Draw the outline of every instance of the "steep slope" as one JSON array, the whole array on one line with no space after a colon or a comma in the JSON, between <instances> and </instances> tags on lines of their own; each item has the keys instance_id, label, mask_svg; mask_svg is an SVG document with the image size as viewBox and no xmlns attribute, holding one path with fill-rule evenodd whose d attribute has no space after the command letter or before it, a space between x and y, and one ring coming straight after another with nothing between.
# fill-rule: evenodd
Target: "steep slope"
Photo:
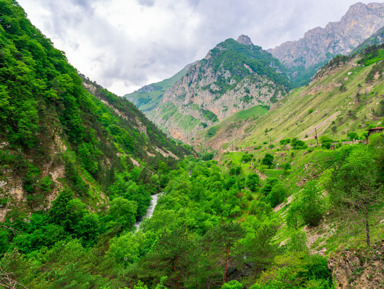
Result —
<instances>
[{"instance_id":1,"label":"steep slope","mask_svg":"<svg viewBox=\"0 0 384 289\"><path fill-rule=\"evenodd\" d=\"M238 41L229 39L219 44L209 52L205 58L190 67L185 75L170 88L165 93L159 106L148 114L150 118L173 137L187 142L193 139L195 134L202 129L228 117L234 113L248 108L257 104L269 105L282 97L290 87L289 82L280 63L267 52L252 44L249 38L245 36L241 36Z\"/></svg>"},{"instance_id":2,"label":"steep slope","mask_svg":"<svg viewBox=\"0 0 384 289\"><path fill-rule=\"evenodd\" d=\"M256 118L249 117L242 122L243 126L222 125L215 133L214 137L207 141L207 146L218 150L225 149L232 150L232 143L239 147L256 147L265 143L278 143L281 139L297 137L304 140L309 140L313 144L317 143L314 138L316 133L320 136L325 134L334 139L345 139L347 133L352 132L360 133L366 130L367 124L376 123L384 116L381 108L382 96L384 92L382 85L383 69L384 64L383 59L384 51L376 47L366 48L362 55L347 57L337 57L328 64L318 73L313 81L308 86L294 90L273 106L270 111ZM208 129L204 133L205 137L211 136Z\"/></svg>"},{"instance_id":3,"label":"steep slope","mask_svg":"<svg viewBox=\"0 0 384 289\"><path fill-rule=\"evenodd\" d=\"M159 105L166 90L173 86L173 85L185 75L188 69L192 65L188 65L179 72L170 78L157 83L147 85L132 93L123 96L133 103L143 112L148 113Z\"/></svg>"},{"instance_id":4,"label":"steep slope","mask_svg":"<svg viewBox=\"0 0 384 289\"><path fill-rule=\"evenodd\" d=\"M350 7L346 15L338 22L331 22L324 28L317 27L305 33L304 37L296 41L289 41L269 51L272 55L280 60L288 70L290 78L295 87L304 85L310 82L312 76L316 73L318 69L335 56L339 54L346 55L377 31L384 26L384 4L380 3L364 4L360 2Z\"/></svg>"},{"instance_id":5,"label":"steep slope","mask_svg":"<svg viewBox=\"0 0 384 289\"><path fill-rule=\"evenodd\" d=\"M375 45L379 45L383 43L384 43L384 27L383 27L380 29L375 33L367 39L351 52L353 54L361 52L366 48Z\"/></svg>"},{"instance_id":6,"label":"steep slope","mask_svg":"<svg viewBox=\"0 0 384 289\"><path fill-rule=\"evenodd\" d=\"M108 204L111 193L110 187L121 175L135 171L131 180L141 187L141 193L128 197L137 202L136 218L143 215L150 199L150 194L158 189L150 180L155 175L160 161L166 165L171 166L188 151L169 139L132 104L125 100L119 98L96 84L85 81L85 85L92 93L87 92L83 87L83 81L73 67L69 65L63 53L53 48L51 42L30 24L23 10L14 0L0 0L0 145L0 221L12 219L35 210L47 210L62 190L71 191L93 210L98 210L97 206Z\"/></svg>"}]
</instances>

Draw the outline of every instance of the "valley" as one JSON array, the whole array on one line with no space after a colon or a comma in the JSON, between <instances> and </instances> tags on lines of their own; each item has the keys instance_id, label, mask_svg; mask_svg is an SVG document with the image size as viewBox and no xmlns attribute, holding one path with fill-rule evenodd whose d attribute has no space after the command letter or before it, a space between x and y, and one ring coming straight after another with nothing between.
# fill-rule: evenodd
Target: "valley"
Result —
<instances>
[{"instance_id":1,"label":"valley","mask_svg":"<svg viewBox=\"0 0 384 289\"><path fill-rule=\"evenodd\" d=\"M170 288L277 289L317 288L322 289L351 288L383 288L384 180L384 47L382 35L383 4L354 4L340 21L309 32L299 41L286 43L268 52L245 36L220 42L201 60L188 65L174 76L163 81L147 85L133 93L119 97L77 71L67 60L65 55L29 21L23 8L14 0L0 0L0 288L44 288L163 289ZM309 39L331 44L327 47L314 45Z\"/></svg>"}]
</instances>

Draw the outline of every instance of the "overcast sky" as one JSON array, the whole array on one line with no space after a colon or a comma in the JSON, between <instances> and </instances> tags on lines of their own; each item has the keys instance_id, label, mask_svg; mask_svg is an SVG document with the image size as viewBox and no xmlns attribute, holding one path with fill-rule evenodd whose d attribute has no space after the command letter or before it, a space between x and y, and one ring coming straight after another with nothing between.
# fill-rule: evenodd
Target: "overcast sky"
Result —
<instances>
[{"instance_id":1,"label":"overcast sky","mask_svg":"<svg viewBox=\"0 0 384 289\"><path fill-rule=\"evenodd\" d=\"M162 80L173 75L186 65L205 56L210 49L220 42L228 38L237 38L241 33L250 36L254 44L267 48L272 48L286 41L299 39L308 30L319 26L324 27L329 21L339 21L351 5L357 2L352 0L63 0L18 0L32 22L36 26L54 43L55 47L65 52L69 62L81 72L118 95L123 95L139 88L144 85ZM374 1L359 1L366 4Z\"/></svg>"}]
</instances>

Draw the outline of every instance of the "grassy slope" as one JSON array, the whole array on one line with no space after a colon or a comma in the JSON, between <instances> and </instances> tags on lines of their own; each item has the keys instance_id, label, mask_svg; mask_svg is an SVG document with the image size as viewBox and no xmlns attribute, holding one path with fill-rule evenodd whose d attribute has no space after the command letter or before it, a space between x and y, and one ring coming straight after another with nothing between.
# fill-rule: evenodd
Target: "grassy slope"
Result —
<instances>
[{"instance_id":1,"label":"grassy slope","mask_svg":"<svg viewBox=\"0 0 384 289\"><path fill-rule=\"evenodd\" d=\"M367 82L366 78L373 68L373 58L380 65L382 57L369 58L363 62L368 66L355 66L356 59L326 75L306 87L294 91L282 100L277 108L254 120L252 125L248 127L249 136L234 145L241 147L244 151L227 152L222 155L219 163L224 167L239 165L246 174L257 172L264 182L266 178L279 178L287 189L287 202L281 206L277 210L281 217L281 226L275 241L279 243L284 242L293 234L285 225L285 214L291 200L300 193L306 182L312 179L318 179L321 183L333 161L336 152L315 146L316 142L313 138L305 140L307 144L312 146L303 150L294 150L288 145L280 145L278 139L297 137L305 138L305 134L310 136L310 128L317 126L319 135L324 134L340 140L346 139L346 133L350 131L361 133L367 129L366 125L381 125L381 118L375 116L372 110L376 109L379 101L383 99L383 90L381 77L377 73L373 82ZM316 228L309 228L301 225L300 230L306 232L308 239L307 246L314 252L318 252L327 255L338 249L364 246L365 235L361 222L358 218L344 226L339 219L331 214ZM384 224L382 220L383 209L381 209L370 218L371 228L371 237L373 242L380 241L384 232ZM266 153L272 154L274 158L274 166L270 169L260 163ZM293 168L286 172L281 169L277 169L276 164L281 164L289 163ZM241 163L243 154L253 154L252 160L247 163ZM336 132L331 132L332 120L331 115L339 115L335 120ZM274 147L270 149L269 142L270 137L274 142ZM356 99L357 91L361 95L359 103ZM265 134L265 129L273 129ZM339 87L343 84L346 89ZM352 116L356 111L356 117Z\"/></svg>"},{"instance_id":2,"label":"grassy slope","mask_svg":"<svg viewBox=\"0 0 384 289\"><path fill-rule=\"evenodd\" d=\"M305 140L310 140L308 144L315 144L314 136L316 127L319 136L325 134L336 140L345 139L347 133L353 131L359 134L366 130L366 124L378 124L380 119L374 115L373 110L377 109L377 104L381 100L384 89L380 84L382 79L374 79L371 83L367 83L366 78L373 67L371 63L367 66L356 65L357 59L353 59L345 66L326 72L326 75L316 80L307 86L293 91L277 104L267 113L260 117L250 121L245 130L247 134L240 139L235 140L236 146L241 147L257 146L265 142L277 143L280 139L298 137ZM360 93L360 102L356 95ZM333 132L331 126L336 126Z\"/></svg>"}]
</instances>

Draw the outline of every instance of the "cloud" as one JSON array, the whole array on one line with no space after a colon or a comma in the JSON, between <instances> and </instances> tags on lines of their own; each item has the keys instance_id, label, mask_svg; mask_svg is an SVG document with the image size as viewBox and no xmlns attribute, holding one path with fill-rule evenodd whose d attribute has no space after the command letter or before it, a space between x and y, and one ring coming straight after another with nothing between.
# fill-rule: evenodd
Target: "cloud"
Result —
<instances>
[{"instance_id":1,"label":"cloud","mask_svg":"<svg viewBox=\"0 0 384 289\"><path fill-rule=\"evenodd\" d=\"M258 1L250 0L138 0L134 1L118 0L74 0L66 1L44 0L19 0L32 22L53 41L56 47L65 52L70 62L81 72L117 94L122 95L146 84L170 77L189 63L204 57L211 48L228 38L236 38L241 34L249 35L254 43L265 48L275 47L285 41L298 39L308 30L317 26L324 26L331 21L338 21L350 5L354 4L354 0L293 0L289 1L283 0Z\"/></svg>"}]
</instances>

